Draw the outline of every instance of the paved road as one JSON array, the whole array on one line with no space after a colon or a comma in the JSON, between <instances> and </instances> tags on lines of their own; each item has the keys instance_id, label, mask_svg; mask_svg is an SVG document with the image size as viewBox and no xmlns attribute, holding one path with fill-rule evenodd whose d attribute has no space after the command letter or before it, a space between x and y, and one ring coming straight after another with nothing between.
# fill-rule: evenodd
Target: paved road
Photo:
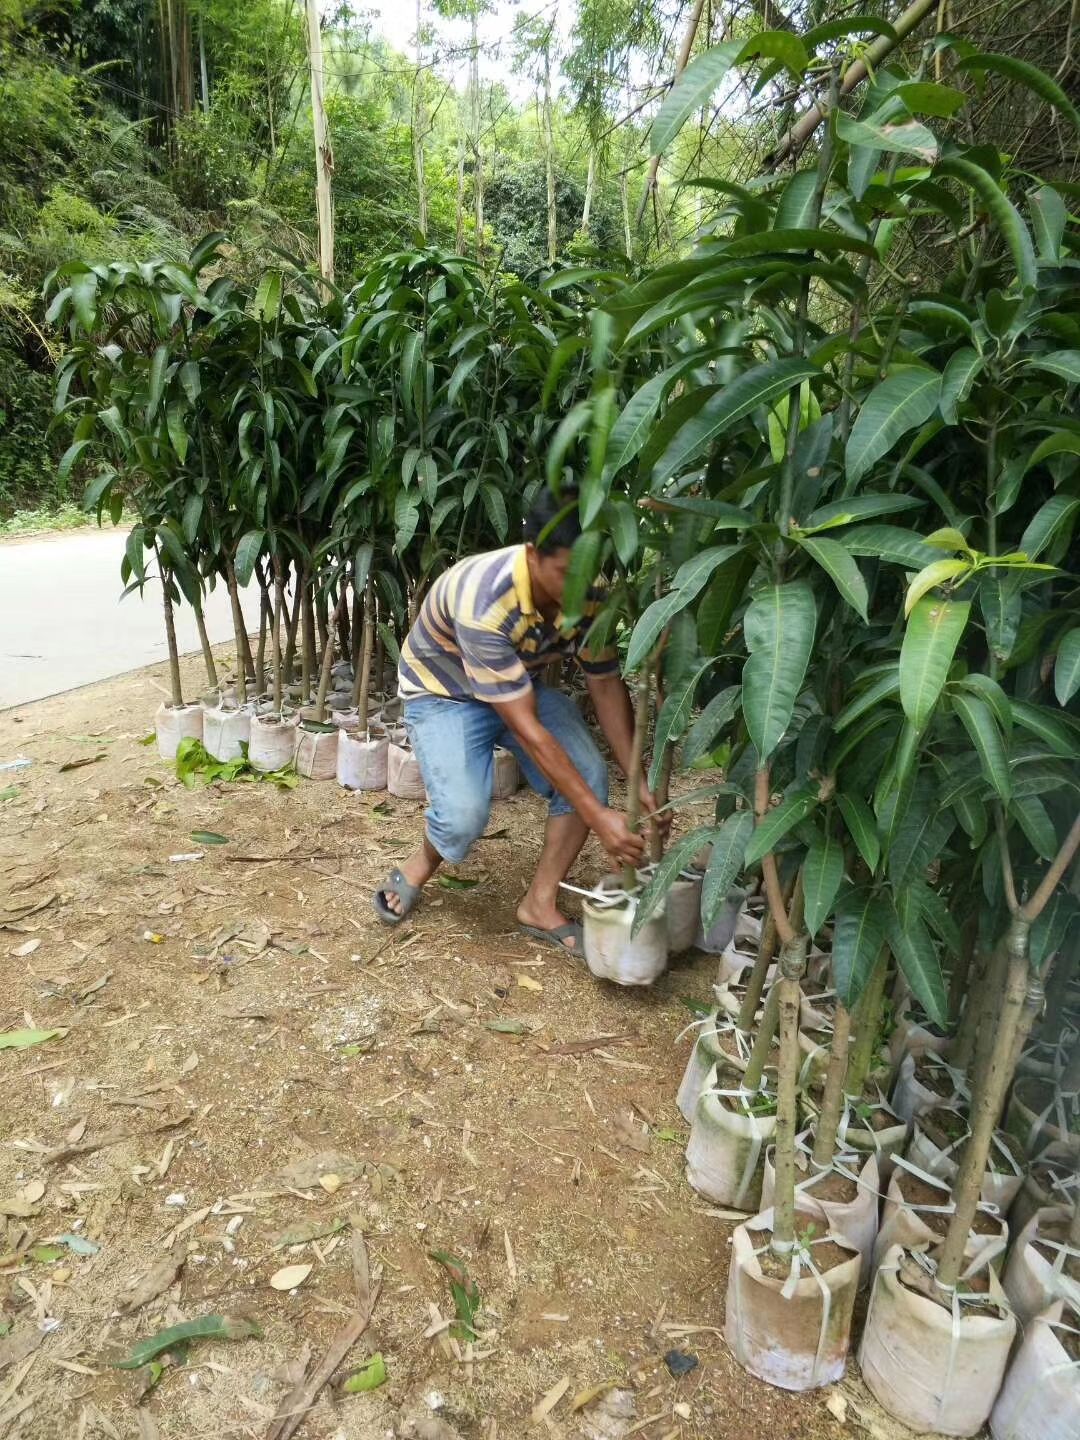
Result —
<instances>
[{"instance_id":1,"label":"paved road","mask_svg":"<svg viewBox=\"0 0 1080 1440\"><path fill-rule=\"evenodd\" d=\"M159 587L151 582L143 599L136 592L121 600L120 568L126 536L125 530L97 528L0 544L0 709L32 701L166 659L167 652ZM221 586L206 601L206 623L212 643L233 638L227 592ZM191 607L184 605L176 613L177 637L181 653L200 649Z\"/></svg>"}]
</instances>

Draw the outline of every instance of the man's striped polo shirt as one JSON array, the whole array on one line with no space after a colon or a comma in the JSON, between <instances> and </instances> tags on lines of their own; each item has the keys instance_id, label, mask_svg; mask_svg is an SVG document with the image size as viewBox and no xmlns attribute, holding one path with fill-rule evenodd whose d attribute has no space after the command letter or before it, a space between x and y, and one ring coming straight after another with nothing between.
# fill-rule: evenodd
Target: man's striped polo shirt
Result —
<instances>
[{"instance_id":1,"label":"man's striped polo shirt","mask_svg":"<svg viewBox=\"0 0 1080 1440\"><path fill-rule=\"evenodd\" d=\"M601 675L617 672L617 658L613 648L594 656L582 653L583 639L602 602L599 593L590 594L581 623L562 633L561 614L553 624L534 608L525 545L518 545L463 560L435 580L402 647L399 668L399 693L406 698L425 694L454 699L475 699L489 703L512 700L529 693L533 675L554 660L573 656L587 673Z\"/></svg>"}]
</instances>

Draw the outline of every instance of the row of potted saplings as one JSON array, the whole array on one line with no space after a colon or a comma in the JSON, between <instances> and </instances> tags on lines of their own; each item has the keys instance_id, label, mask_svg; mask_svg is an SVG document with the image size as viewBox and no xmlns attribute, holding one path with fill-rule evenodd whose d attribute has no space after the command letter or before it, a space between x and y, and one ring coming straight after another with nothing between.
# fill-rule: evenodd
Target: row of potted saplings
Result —
<instances>
[{"instance_id":1,"label":"row of potted saplings","mask_svg":"<svg viewBox=\"0 0 1080 1440\"><path fill-rule=\"evenodd\" d=\"M332 663L314 695L301 681L283 682L280 704L268 692L257 696L255 683L248 680L243 699L238 681L210 690L199 703L160 706L155 719L158 750L163 759L172 760L182 738L197 737L214 760L227 761L245 756L254 771L267 774L292 766L306 779L334 780L350 790L385 791L404 799L425 800L424 782L402 721L403 703L396 694L393 673L384 670L380 686L371 686L372 671L355 671L348 660ZM512 753L500 748L495 753L493 793L498 800L513 794L520 785L520 770Z\"/></svg>"},{"instance_id":2,"label":"row of potted saplings","mask_svg":"<svg viewBox=\"0 0 1080 1440\"><path fill-rule=\"evenodd\" d=\"M951 1192L968 1134L970 1054L930 1025L898 979L891 995L899 1018L886 1044L881 1036L888 968L882 962L852 1017L836 1003L828 954L812 948L798 1016L800 1133L795 1141L797 1238L793 1264L778 1264L768 1245L776 1181L778 984L771 987L778 936L753 899L738 912L728 911L729 937L721 955L715 1007L692 1027L697 1033L677 1099L690 1127L685 1169L690 1184L711 1202L753 1215L733 1232L725 1334L737 1358L752 1373L783 1388L802 1390L833 1382L844 1373L857 1293L873 1286L859 1357L865 1381L884 1408L914 1430L973 1436L989 1418L993 1440L1077 1440L1080 1423L1080 975L1059 956L1058 1000L1020 1060L1003 1127L997 1131L951 1307L943 1305L933 1277L954 1208ZM843 1047L847 1070L832 1059Z\"/></svg>"}]
</instances>

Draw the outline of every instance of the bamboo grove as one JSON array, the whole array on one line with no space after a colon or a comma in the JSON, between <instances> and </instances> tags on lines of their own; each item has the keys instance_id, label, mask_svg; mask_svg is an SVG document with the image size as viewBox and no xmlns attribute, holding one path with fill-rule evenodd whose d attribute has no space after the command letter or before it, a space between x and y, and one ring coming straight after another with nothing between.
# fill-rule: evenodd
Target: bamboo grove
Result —
<instances>
[{"instance_id":1,"label":"bamboo grove","mask_svg":"<svg viewBox=\"0 0 1080 1440\"><path fill-rule=\"evenodd\" d=\"M1048 74L939 34L904 68L893 58L855 89L847 68L892 27L862 15L807 32L769 31L699 52L674 84L651 129L658 156L734 72L812 89L819 113L796 148L747 185L712 180L719 210L691 254L657 269L556 268L534 286L423 247L386 257L342 292L283 265L248 289L229 277L225 237L210 237L185 265L66 265L53 279L50 318L69 335L56 404L76 425L65 467L97 461L86 507L137 514L124 563L125 585L162 584L167 612L220 584L233 596L239 664L279 710L298 666L302 702L322 704L335 645L356 663L364 613L390 653L431 577L459 556L514 539L523 506L542 482L576 495L584 532L574 551L565 606L570 619L597 577L609 586L598 628L619 640L643 721L655 711L649 776L672 792L683 824L634 900L634 928L648 926L681 878L695 875L706 936L740 893L753 892L745 969L728 975L695 1043L684 1106L699 1173L709 1133L739 1126L770 1141L771 1207L735 1234L727 1333L748 1369L800 1389L843 1371L857 1286L832 1291L810 1179L849 1177L887 1198L885 1213L934 1211L910 1169L911 1119L886 1099L899 1066L942 1131L941 1221L921 1245L864 1246L855 1280L874 1286L861 1366L878 1399L913 1428L973 1435L985 1421L1002 1382L1018 1320L999 1282L1005 1205L992 1201L1004 1146L1023 1192L1073 1204L1080 1144L1080 997L1076 961L1080 619L1073 533L1080 510L1080 244L1076 185L1032 179L973 131L971 98L1002 84L1035 94L1066 144L1075 147L1080 115ZM895 1385L880 1358L899 1289L928 1306L912 1355L949 1375ZM767 1155L743 1146L702 1188L746 1210L760 1202ZM1060 1306L1074 1325L1080 1220L1063 1209ZM239 591L255 576L271 660L251 655ZM772 1308L750 1320L745 1283L768 1291ZM979 1381L962 1396L952 1373L959 1352ZM859 1248L841 1237L839 1269Z\"/></svg>"}]
</instances>

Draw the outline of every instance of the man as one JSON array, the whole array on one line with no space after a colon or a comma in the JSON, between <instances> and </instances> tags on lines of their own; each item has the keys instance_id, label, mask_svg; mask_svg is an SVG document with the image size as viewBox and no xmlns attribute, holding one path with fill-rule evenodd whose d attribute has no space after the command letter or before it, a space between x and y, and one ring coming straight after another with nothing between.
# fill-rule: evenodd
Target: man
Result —
<instances>
[{"instance_id":1,"label":"man","mask_svg":"<svg viewBox=\"0 0 1080 1440\"><path fill-rule=\"evenodd\" d=\"M580 953L582 928L559 913L558 890L592 829L616 864L639 864L645 855L643 838L631 830L623 813L608 807L607 768L574 702L566 694L539 683L539 674L551 661L572 655L582 667L599 724L622 771L639 786L645 815L658 808L641 775L630 777L634 712L613 651L590 655L582 646L601 601L592 595L580 624L563 631L561 605L572 545L580 533L575 498L566 494L561 501L545 490L525 521L525 543L463 560L435 581L403 646L399 666L399 692L405 702L405 724L424 779L429 801L423 845L374 893L375 912L386 925L398 924L417 903L421 889L444 861L459 863L486 828L490 809L494 748L500 744L514 752L531 787L550 802L544 844L532 883L517 907L518 925L532 937Z\"/></svg>"}]
</instances>

